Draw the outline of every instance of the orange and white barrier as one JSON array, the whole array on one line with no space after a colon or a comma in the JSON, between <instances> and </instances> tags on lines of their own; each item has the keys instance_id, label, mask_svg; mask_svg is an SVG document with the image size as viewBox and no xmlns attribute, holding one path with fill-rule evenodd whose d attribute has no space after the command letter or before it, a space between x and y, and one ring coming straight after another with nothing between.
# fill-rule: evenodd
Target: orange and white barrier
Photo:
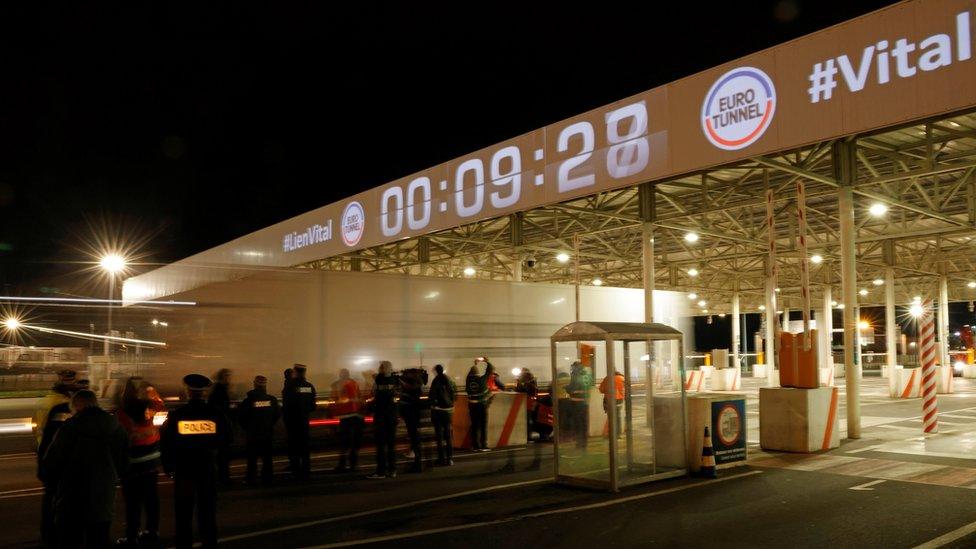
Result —
<instances>
[{"instance_id":1,"label":"orange and white barrier","mask_svg":"<svg viewBox=\"0 0 976 549\"><path fill-rule=\"evenodd\" d=\"M704 381L704 373L699 370L686 370L684 373L684 388L685 392L698 392L702 390Z\"/></svg>"},{"instance_id":2,"label":"orange and white barrier","mask_svg":"<svg viewBox=\"0 0 976 549\"><path fill-rule=\"evenodd\" d=\"M758 363L757 364L753 364L752 369L752 378L767 378L767 365Z\"/></svg>"},{"instance_id":3,"label":"orange and white barrier","mask_svg":"<svg viewBox=\"0 0 976 549\"><path fill-rule=\"evenodd\" d=\"M812 389L771 387L760 389L760 444L763 449L770 450L808 453L839 447L840 439L837 423L838 416L839 394L837 387L824 387Z\"/></svg>"},{"instance_id":4,"label":"orange and white barrier","mask_svg":"<svg viewBox=\"0 0 976 549\"><path fill-rule=\"evenodd\" d=\"M891 397L903 399L912 398L918 398L920 394L921 378L921 368L915 368L907 369L897 366L893 371L895 378L893 383L889 385Z\"/></svg>"},{"instance_id":5,"label":"orange and white barrier","mask_svg":"<svg viewBox=\"0 0 976 549\"><path fill-rule=\"evenodd\" d=\"M709 380L710 389L714 391L736 391L741 389L741 369L737 367L735 368L730 368L716 369Z\"/></svg>"},{"instance_id":6,"label":"orange and white barrier","mask_svg":"<svg viewBox=\"0 0 976 549\"><path fill-rule=\"evenodd\" d=\"M527 411L526 395L522 393L499 392L494 394L488 410L488 417L486 430L488 446L492 448L522 445L526 444L528 439L526 415ZM453 415L454 447L472 449L472 444L467 395L458 395Z\"/></svg>"},{"instance_id":7,"label":"orange and white barrier","mask_svg":"<svg viewBox=\"0 0 976 549\"><path fill-rule=\"evenodd\" d=\"M922 375L922 423L924 433L938 433L938 415L936 385L937 369L936 364L936 354L934 314L931 300L926 299L922 305L924 311L919 320L920 359ZM945 307L944 303L940 306Z\"/></svg>"},{"instance_id":8,"label":"orange and white barrier","mask_svg":"<svg viewBox=\"0 0 976 549\"><path fill-rule=\"evenodd\" d=\"M702 373L703 377L707 380L711 378L714 373L716 369L715 366L709 365L704 365L698 368Z\"/></svg>"},{"instance_id":9,"label":"orange and white barrier","mask_svg":"<svg viewBox=\"0 0 976 549\"><path fill-rule=\"evenodd\" d=\"M976 378L976 364L966 364L963 366L962 377L967 378Z\"/></svg>"}]
</instances>

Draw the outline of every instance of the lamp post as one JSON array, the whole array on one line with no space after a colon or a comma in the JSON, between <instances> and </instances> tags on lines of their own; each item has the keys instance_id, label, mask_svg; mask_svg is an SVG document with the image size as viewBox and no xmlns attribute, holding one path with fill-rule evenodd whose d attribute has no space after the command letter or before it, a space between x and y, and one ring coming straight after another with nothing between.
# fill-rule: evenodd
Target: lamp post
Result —
<instances>
[{"instance_id":1,"label":"lamp post","mask_svg":"<svg viewBox=\"0 0 976 549\"><path fill-rule=\"evenodd\" d=\"M116 275L124 270L126 266L126 262L125 258L118 254L110 253L103 256L99 259L99 265L104 272L109 276L109 298L107 318L107 336L111 337L112 327L112 319L115 281ZM110 340L106 337L103 355L107 357L110 355Z\"/></svg>"}]
</instances>

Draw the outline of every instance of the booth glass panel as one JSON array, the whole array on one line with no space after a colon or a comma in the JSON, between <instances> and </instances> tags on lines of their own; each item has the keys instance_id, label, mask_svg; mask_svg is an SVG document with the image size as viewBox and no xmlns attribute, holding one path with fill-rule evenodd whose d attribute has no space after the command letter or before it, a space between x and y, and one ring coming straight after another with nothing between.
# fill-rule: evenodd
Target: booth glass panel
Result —
<instances>
[{"instance_id":1,"label":"booth glass panel","mask_svg":"<svg viewBox=\"0 0 976 549\"><path fill-rule=\"evenodd\" d=\"M556 432L557 446L558 474L562 479L581 484L602 487L608 486L610 482L609 447L602 431L605 417L602 407L602 396L598 389L599 381L605 377L607 372L607 347L604 341L586 341L582 342L562 342L556 344L555 366L553 388L554 400L558 419ZM582 362L582 367L572 367L575 362Z\"/></svg>"},{"instance_id":2,"label":"booth glass panel","mask_svg":"<svg viewBox=\"0 0 976 549\"><path fill-rule=\"evenodd\" d=\"M617 406L621 424L616 435L618 484L622 486L644 482L658 476L671 474L686 469L682 385L674 381L681 375L674 375L672 368L680 363L679 341L631 341L619 349L618 371L624 374L625 382L624 398Z\"/></svg>"}]
</instances>

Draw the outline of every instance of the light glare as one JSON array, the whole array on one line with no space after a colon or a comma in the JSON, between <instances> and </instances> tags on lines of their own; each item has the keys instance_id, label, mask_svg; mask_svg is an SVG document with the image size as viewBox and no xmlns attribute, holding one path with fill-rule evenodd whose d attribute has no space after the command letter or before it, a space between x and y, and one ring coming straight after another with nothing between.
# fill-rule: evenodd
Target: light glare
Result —
<instances>
[{"instance_id":1,"label":"light glare","mask_svg":"<svg viewBox=\"0 0 976 549\"><path fill-rule=\"evenodd\" d=\"M888 206L882 203L875 203L870 206L869 211L870 214L875 217L879 217L885 214L888 210Z\"/></svg>"},{"instance_id":2,"label":"light glare","mask_svg":"<svg viewBox=\"0 0 976 549\"><path fill-rule=\"evenodd\" d=\"M124 270L126 266L126 260L120 255L112 253L101 257L99 264L102 269L111 274L116 274Z\"/></svg>"}]
</instances>

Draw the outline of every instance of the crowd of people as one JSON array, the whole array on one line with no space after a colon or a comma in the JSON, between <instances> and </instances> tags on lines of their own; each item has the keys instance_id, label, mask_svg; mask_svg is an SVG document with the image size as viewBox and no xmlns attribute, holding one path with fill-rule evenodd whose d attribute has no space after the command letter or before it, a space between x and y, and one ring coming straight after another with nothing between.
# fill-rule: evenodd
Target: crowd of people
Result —
<instances>
[{"instance_id":1,"label":"crowd of people","mask_svg":"<svg viewBox=\"0 0 976 549\"><path fill-rule=\"evenodd\" d=\"M232 371L223 368L212 379L196 373L183 377L187 403L169 412L160 428L153 419L167 408L152 384L139 377L131 377L125 383L111 413L102 409L96 396L73 370L62 371L50 394L43 398L36 415L39 478L43 485L41 536L44 547L109 547L117 483L121 484L125 513L125 535L114 543L121 547L137 547L140 542L159 539L160 508L157 484L160 467L174 482L175 539L177 547L192 547L194 511L203 547L215 547L217 540L216 510L217 486L230 484L231 447L236 425L243 434L246 461L245 482L250 485L273 482L273 444L276 425L281 419L286 435L289 472L299 480L310 478L310 419L317 406L317 389L306 379L307 367L299 363L285 371L280 400L268 392L268 378L258 375L244 398L234 407L231 393ZM453 415L459 388L438 364L430 381L426 369L412 368L396 372L389 361L382 361L366 393L344 368L331 386L331 416L338 420L339 457L336 472L357 470L366 417L372 418L375 441L375 470L367 479L395 478L397 474L395 445L398 423L402 418L409 442L407 473L423 471L420 429L422 409L429 408L436 442L437 466L454 465ZM487 433L489 407L494 393L508 389L486 357L477 357L464 380L473 450L489 451ZM567 379L557 378L554 388L564 398L566 419L579 444L585 444L588 412L583 408L593 381L588 369L577 362ZM522 369L513 389L526 395L529 433L540 407L551 406L551 396L539 397L538 382L528 369ZM616 373L617 406L605 404L608 414L622 402L622 376ZM606 394L608 380L604 380L599 390Z\"/></svg>"}]
</instances>

